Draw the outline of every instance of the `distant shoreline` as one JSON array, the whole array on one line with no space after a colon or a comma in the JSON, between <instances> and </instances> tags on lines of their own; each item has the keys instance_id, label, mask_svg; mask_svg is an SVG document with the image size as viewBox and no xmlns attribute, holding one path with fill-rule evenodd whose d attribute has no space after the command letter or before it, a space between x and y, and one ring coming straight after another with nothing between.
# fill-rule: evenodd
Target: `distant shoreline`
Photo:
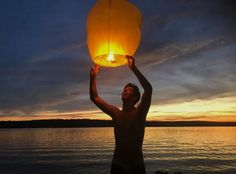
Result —
<instances>
[{"instance_id":1,"label":"distant shoreline","mask_svg":"<svg viewBox=\"0 0 236 174\"><path fill-rule=\"evenodd\" d=\"M50 120L41 120L21 121L0 121L0 128L61 128L82 127L112 127L113 125L112 121L110 120L100 120L80 119L72 119L68 120L60 119L54 119ZM236 122L218 122L198 121L147 121L146 124L147 127L197 127L216 126L236 126Z\"/></svg>"}]
</instances>

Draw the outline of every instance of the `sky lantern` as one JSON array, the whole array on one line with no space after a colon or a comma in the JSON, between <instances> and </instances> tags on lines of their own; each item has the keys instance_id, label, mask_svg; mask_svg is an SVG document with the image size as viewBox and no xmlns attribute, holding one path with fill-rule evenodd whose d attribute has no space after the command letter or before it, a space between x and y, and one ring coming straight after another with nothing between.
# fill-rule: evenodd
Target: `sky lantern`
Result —
<instances>
[{"instance_id":1,"label":"sky lantern","mask_svg":"<svg viewBox=\"0 0 236 174\"><path fill-rule=\"evenodd\" d=\"M126 60L125 55L133 56L138 47L141 37L141 32L140 30L142 17L140 11L132 4L126 0L97 0L96 4L92 8L89 13L87 17L87 42L90 55L95 63L101 66L110 67L115 67L123 65L127 63L127 58Z\"/></svg>"}]
</instances>

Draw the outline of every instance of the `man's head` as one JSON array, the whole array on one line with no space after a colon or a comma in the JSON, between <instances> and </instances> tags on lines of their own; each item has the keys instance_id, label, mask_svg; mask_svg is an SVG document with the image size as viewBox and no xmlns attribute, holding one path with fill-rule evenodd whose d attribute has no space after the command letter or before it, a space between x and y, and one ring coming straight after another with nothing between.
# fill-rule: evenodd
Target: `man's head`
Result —
<instances>
[{"instance_id":1,"label":"man's head","mask_svg":"<svg viewBox=\"0 0 236 174\"><path fill-rule=\"evenodd\" d=\"M129 83L124 87L124 89L122 93L122 100L125 101L130 101L134 103L135 104L139 101L140 97L140 93L139 89L135 84Z\"/></svg>"}]
</instances>

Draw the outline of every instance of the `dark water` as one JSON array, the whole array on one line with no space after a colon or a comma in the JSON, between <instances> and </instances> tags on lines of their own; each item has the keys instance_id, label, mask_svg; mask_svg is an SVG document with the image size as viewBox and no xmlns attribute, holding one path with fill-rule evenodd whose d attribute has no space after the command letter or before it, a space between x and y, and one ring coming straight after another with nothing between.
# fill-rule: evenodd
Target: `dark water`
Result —
<instances>
[{"instance_id":1,"label":"dark water","mask_svg":"<svg viewBox=\"0 0 236 174\"><path fill-rule=\"evenodd\" d=\"M92 174L108 174L109 172L114 147L113 128L46 128L44 129L0 129L0 174ZM236 174L236 127L197 127L175 128L165 127L167 128L146 128L145 137L143 148L147 174L153 174L158 170L163 170L171 172L178 171L188 174L217 173L232 174Z\"/></svg>"}]
</instances>

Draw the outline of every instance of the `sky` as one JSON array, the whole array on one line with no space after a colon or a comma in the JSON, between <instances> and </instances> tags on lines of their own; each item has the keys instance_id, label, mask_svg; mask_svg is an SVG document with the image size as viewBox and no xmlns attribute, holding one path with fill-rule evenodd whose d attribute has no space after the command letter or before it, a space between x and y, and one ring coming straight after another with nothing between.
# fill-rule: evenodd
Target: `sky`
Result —
<instances>
[{"instance_id":1,"label":"sky","mask_svg":"<svg viewBox=\"0 0 236 174\"><path fill-rule=\"evenodd\" d=\"M152 84L153 88L152 104L148 114L147 120L170 121L191 121L195 120L210 121L236 121L236 5L235 0L129 0L142 12L142 39L135 55L136 65ZM0 0L0 121L7 120L61 119L110 119L110 117L102 113L89 99L89 72L93 63L89 55L86 41L87 37L86 30L86 16L97 0L20 0ZM137 84L142 92L143 91L138 81L127 65L115 68L102 68L97 78L97 83L99 95L108 102L120 108L122 104L120 95L124 85L130 82Z\"/></svg>"}]
</instances>

